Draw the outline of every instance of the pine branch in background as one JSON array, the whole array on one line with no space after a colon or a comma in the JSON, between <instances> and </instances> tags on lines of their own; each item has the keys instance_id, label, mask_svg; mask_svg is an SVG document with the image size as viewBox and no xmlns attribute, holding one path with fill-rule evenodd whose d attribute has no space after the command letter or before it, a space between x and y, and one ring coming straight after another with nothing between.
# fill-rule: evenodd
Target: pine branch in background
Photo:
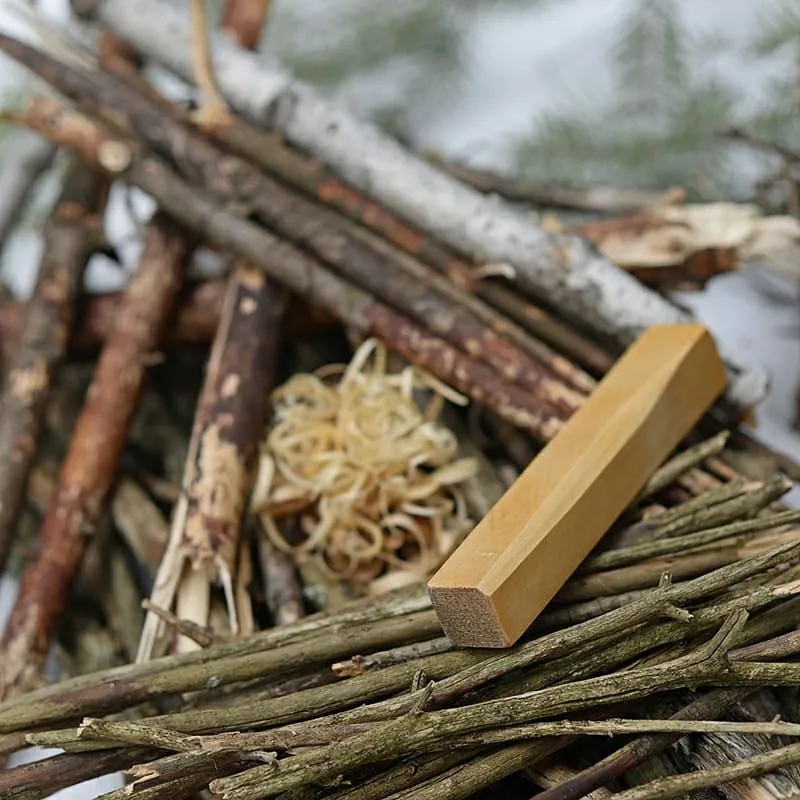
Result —
<instances>
[{"instance_id":1,"label":"pine branch in background","mask_svg":"<svg viewBox=\"0 0 800 800\"><path fill-rule=\"evenodd\" d=\"M751 43L751 50L754 55L763 57L776 55L780 50L785 50L796 56L800 47L800 10L796 4L787 0L773 0L761 7L759 15L759 24Z\"/></svg>"},{"instance_id":2,"label":"pine branch in background","mask_svg":"<svg viewBox=\"0 0 800 800\"><path fill-rule=\"evenodd\" d=\"M691 45L691 32L682 24L677 0L639 0L623 24L621 34L613 49L612 62L616 71L619 92L618 111L626 116L626 123L646 129L662 125L669 117L673 103L685 90L689 76L688 56Z\"/></svg>"},{"instance_id":3,"label":"pine branch in background","mask_svg":"<svg viewBox=\"0 0 800 800\"><path fill-rule=\"evenodd\" d=\"M561 105L535 120L530 133L511 140L509 150L514 166L541 179L554 179L651 189L677 185L685 187L690 200L721 199L742 192L742 181L731 156L732 147L716 138L716 132L736 119L737 108L741 103L741 90L731 81L706 70L708 44L688 28L681 16L681 5L673 0L640 0L621 24L610 56L615 88L610 97Z\"/></svg>"}]
</instances>

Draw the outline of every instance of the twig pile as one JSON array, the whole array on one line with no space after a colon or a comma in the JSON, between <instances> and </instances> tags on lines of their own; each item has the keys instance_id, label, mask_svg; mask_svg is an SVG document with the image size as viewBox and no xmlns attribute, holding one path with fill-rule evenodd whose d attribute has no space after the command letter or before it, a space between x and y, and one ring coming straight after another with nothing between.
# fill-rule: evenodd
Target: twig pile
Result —
<instances>
[{"instance_id":1,"label":"twig pile","mask_svg":"<svg viewBox=\"0 0 800 800\"><path fill-rule=\"evenodd\" d=\"M0 648L0 754L34 744L57 746L65 753L0 773L0 797L30 800L109 771L126 770L133 783L109 797L182 798L207 788L223 798L462 798L494 785L519 797L577 798L605 786L628 798L669 797L727 782L731 797L753 778L800 762L793 700L771 690L800 682L796 625L800 612L800 514L777 505L800 470L752 443L734 424L743 409L721 404L649 485L516 647L503 651L455 651L443 637L421 582L466 531L465 518L479 519L582 402L625 343L645 324L682 319L680 311L571 237L550 237L500 203L485 204L450 178L413 166L434 199L465 199L420 213L397 175L357 169L356 155L317 160L297 145L324 144L294 119L289 139L250 125L219 99L200 36L193 64L209 103L193 114L158 95L138 72L149 52L126 5L106 0L93 10L118 38L104 32L94 61L84 51L63 60L0 34L0 47L36 73L62 97L41 96L4 115L73 154L63 193L51 216L37 290L30 304L0 304L5 370L0 422L0 559L16 537L10 563L22 569L21 590ZM99 222L110 185L136 185L159 207L142 232L143 251L133 277L120 295L86 298L77 289L89 256L108 249ZM255 46L268 4L229 1L222 21L241 49ZM189 281L188 266L202 249L231 257L226 278ZM731 401L753 400L759 377L730 357ZM53 644L68 679L42 686L42 667ZM387 564L406 569L416 580L392 593ZM471 211L468 242L454 243L452 220ZM725 763L714 742L747 754L736 764ZM366 131L363 158L384 146L378 133ZM508 238L507 251L484 224L494 221ZM628 297L632 307L616 327L611 318ZM671 747L694 732L697 749ZM780 781L799 783L795 772L783 770Z\"/></svg>"}]
</instances>

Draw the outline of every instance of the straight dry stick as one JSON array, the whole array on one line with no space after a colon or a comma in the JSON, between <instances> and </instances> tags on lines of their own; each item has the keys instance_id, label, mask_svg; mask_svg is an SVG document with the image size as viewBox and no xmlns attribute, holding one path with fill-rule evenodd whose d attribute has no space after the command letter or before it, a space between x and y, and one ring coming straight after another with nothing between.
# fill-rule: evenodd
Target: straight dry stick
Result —
<instances>
[{"instance_id":1,"label":"straight dry stick","mask_svg":"<svg viewBox=\"0 0 800 800\"><path fill-rule=\"evenodd\" d=\"M403 221L392 213L344 183L323 164L295 151L273 133L265 133L250 127L234 116L216 118L213 124L203 127L209 137L250 161L260 165L286 183L312 196L434 268L460 289L460 303L472 293L494 305L519 327L510 324L500 316L492 314L491 323L498 334L508 336L527 353L577 390L587 392L593 388L595 380L543 342L549 337L562 349L569 353L575 350L589 360L591 366L602 373L611 366L611 359L568 327L551 318L532 304L500 286L491 286L479 280L478 270ZM523 313L516 316L507 312L494 298L510 299L522 305ZM543 340L524 335L524 329Z\"/></svg>"},{"instance_id":2,"label":"straight dry stick","mask_svg":"<svg viewBox=\"0 0 800 800\"><path fill-rule=\"evenodd\" d=\"M0 573L6 560L36 448L54 369L65 354L77 296L81 288L84 269L90 257L102 242L102 211L107 191L107 181L77 157L73 158L62 193L44 230L44 248L33 296L26 308L20 334L4 381L0 407Z\"/></svg>"},{"instance_id":3,"label":"straight dry stick","mask_svg":"<svg viewBox=\"0 0 800 800\"><path fill-rule=\"evenodd\" d=\"M675 797L684 797L702 789L715 788L741 779L761 776L778 770L782 767L800 763L800 745L793 744L726 765L697 771L687 775L679 775L658 779L649 783L618 793L615 797L619 800L664 800Z\"/></svg>"},{"instance_id":4,"label":"straight dry stick","mask_svg":"<svg viewBox=\"0 0 800 800\"><path fill-rule=\"evenodd\" d=\"M218 326L228 278L217 278L187 286L181 295L176 313L172 315L164 335L164 348L188 345L207 345L212 342ZM108 292L79 298L79 318L75 322L69 343L70 351L82 354L93 350L103 343L110 333L119 312L122 296L121 292ZM15 300L0 302L0 351L4 360L9 361L20 338L25 316L28 312L29 304ZM290 337L333 327L335 320L318 309L311 309L296 297L292 297L286 315L286 334Z\"/></svg>"},{"instance_id":5,"label":"straight dry stick","mask_svg":"<svg viewBox=\"0 0 800 800\"><path fill-rule=\"evenodd\" d=\"M157 347L166 318L180 287L184 259L188 248L184 232L161 216L149 227L141 260L125 292L125 303L114 330L103 349L54 492L42 525L39 556L24 573L18 597L0 645L0 696L5 696L29 683L39 674L56 622L62 613L89 537L93 534L105 506L120 461L129 426L143 387L149 361Z\"/></svg>"}]
</instances>

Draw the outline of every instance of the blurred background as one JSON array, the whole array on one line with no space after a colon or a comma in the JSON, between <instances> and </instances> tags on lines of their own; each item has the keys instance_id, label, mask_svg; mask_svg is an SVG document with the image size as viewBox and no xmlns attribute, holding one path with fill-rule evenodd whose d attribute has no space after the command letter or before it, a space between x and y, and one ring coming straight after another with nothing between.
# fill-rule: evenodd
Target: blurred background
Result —
<instances>
[{"instance_id":1,"label":"blurred background","mask_svg":"<svg viewBox=\"0 0 800 800\"><path fill-rule=\"evenodd\" d=\"M262 50L296 75L344 103L426 156L547 184L659 190L683 186L690 201L756 202L768 213L798 214L795 152L800 150L800 4L787 0L367 0L275 0ZM762 363L773 376L773 393L757 410L758 435L773 447L800 460L800 433L795 429L800 381L800 264L757 264L715 277L703 290L677 296L731 346ZM123 269L98 255L86 276L93 290L121 286L138 253L136 226L151 208L146 198L124 191L111 202L108 220L110 238L122 257ZM53 197L45 186L24 209L24 225L2 249L2 276L16 294L27 295L33 283L40 246L39 231ZM0 63L2 105L13 105L34 84L20 68L3 58ZM721 135L732 127L741 127L791 151L783 156ZM0 127L0 172L16 154L24 134ZM67 0L40 0L38 10L53 20L68 20ZM20 21L0 1L0 27L16 33Z\"/></svg>"}]
</instances>

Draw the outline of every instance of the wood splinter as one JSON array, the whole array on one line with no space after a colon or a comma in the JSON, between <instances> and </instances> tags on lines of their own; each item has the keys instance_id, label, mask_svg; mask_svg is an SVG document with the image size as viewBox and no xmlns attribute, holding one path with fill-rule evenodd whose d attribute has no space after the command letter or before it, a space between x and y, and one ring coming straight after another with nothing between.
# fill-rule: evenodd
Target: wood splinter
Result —
<instances>
[{"instance_id":1,"label":"wood splinter","mask_svg":"<svg viewBox=\"0 0 800 800\"><path fill-rule=\"evenodd\" d=\"M698 421L725 388L725 370L710 333L700 324L652 326L629 348L576 413L430 580L428 586L433 606L446 635L454 645L468 647L508 647L519 638L645 485L647 480Z\"/></svg>"}]
</instances>

